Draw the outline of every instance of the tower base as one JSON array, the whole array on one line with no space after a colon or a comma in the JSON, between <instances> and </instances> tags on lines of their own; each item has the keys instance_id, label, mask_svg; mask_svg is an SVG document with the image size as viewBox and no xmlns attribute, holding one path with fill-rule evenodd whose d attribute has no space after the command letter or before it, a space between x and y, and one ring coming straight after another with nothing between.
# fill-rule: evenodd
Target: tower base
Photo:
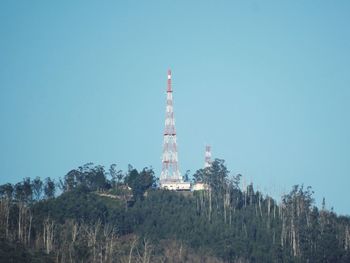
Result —
<instances>
[{"instance_id":1,"label":"tower base","mask_svg":"<svg viewBox=\"0 0 350 263\"><path fill-rule=\"evenodd\" d=\"M191 190L191 186L190 182L185 182L177 180L162 180L160 183L160 188L166 190L183 191L189 191Z\"/></svg>"}]
</instances>

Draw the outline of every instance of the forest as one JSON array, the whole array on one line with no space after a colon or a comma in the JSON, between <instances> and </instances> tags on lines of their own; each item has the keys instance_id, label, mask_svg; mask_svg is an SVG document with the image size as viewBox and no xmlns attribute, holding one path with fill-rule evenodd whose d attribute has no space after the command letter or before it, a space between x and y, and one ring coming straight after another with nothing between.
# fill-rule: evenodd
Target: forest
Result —
<instances>
[{"instance_id":1,"label":"forest","mask_svg":"<svg viewBox=\"0 0 350 263\"><path fill-rule=\"evenodd\" d=\"M332 209L327 209L324 200L321 208L315 205L312 188L297 184L280 200L276 200L268 195L254 189L253 183L241 189L241 175L231 175L223 159L215 159L210 167L196 171L193 175L193 181L206 183L209 189L195 192L177 192L158 189L156 176L151 168L136 169L130 165L126 171L119 170L114 163L107 168L89 163L70 171L60 179L25 178L16 184L7 183L0 186L0 262L99 262L103 263L116 262L199 262L235 262L239 263L264 262L350 262L350 217L337 215Z\"/></svg>"}]
</instances>

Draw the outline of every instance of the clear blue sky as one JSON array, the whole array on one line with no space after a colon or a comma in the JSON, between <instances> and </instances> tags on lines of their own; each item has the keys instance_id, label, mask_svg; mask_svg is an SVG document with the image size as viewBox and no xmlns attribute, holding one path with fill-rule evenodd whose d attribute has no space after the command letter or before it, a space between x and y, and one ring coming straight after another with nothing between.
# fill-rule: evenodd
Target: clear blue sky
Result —
<instances>
[{"instance_id":1,"label":"clear blue sky","mask_svg":"<svg viewBox=\"0 0 350 263\"><path fill-rule=\"evenodd\" d=\"M165 112L166 71L170 67L173 72L175 116L178 134L180 168L183 174L189 168L192 172L203 166L205 142L211 144L214 156L225 159L233 174L240 173L264 190L271 192L289 191L294 184L312 185L318 202L325 195L329 209L333 205L336 212L350 214L350 117L350 1L183 1L0 1L0 158L1 166L0 183L20 181L23 177L62 177L71 169L87 162L105 165L116 163L120 169L126 170L128 162L138 168L153 166L158 176L161 166L162 136Z\"/></svg>"}]
</instances>

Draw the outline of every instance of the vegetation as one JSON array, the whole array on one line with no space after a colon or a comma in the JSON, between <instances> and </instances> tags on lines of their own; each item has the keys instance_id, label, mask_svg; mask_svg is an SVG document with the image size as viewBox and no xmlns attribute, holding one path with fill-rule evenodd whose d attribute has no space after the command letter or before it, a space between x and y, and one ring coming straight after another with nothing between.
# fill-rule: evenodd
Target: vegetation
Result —
<instances>
[{"instance_id":1,"label":"vegetation","mask_svg":"<svg viewBox=\"0 0 350 263\"><path fill-rule=\"evenodd\" d=\"M0 262L350 262L350 218L336 215L333 211L328 211L323 204L321 209L315 207L311 187L296 186L278 203L273 198L253 189L253 184L244 189L240 189L240 175L231 176L223 160L216 159L209 168L199 170L193 175L194 180L208 184L208 190L187 193L167 191L157 189L153 170L148 168L139 171L130 166L126 173L116 169L116 165L111 165L107 172L102 166L95 166L90 163L69 172L57 182L49 178L44 180L27 178L15 185L5 184L0 186Z\"/></svg>"}]
</instances>

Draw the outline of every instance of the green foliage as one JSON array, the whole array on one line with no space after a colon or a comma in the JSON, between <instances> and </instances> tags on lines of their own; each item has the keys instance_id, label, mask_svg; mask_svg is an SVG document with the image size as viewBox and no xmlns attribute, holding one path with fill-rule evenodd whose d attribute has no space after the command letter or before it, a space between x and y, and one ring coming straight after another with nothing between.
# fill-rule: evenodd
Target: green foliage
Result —
<instances>
[{"instance_id":1,"label":"green foliage","mask_svg":"<svg viewBox=\"0 0 350 263\"><path fill-rule=\"evenodd\" d=\"M93 222L99 219L107 220L115 211L117 209L121 207L120 203L116 200L113 200L111 205L110 199L106 199L110 202L105 201L104 198L92 193L86 186L80 186L73 190L64 193L57 198L44 201L38 203L33 206L33 213L37 215L36 220L43 221L48 216L58 222L63 223L67 219L83 220L89 222Z\"/></svg>"},{"instance_id":2,"label":"green foliage","mask_svg":"<svg viewBox=\"0 0 350 263\"><path fill-rule=\"evenodd\" d=\"M45 182L44 189L45 196L47 199L52 198L55 196L56 188L56 186L53 180L52 181L50 177L46 178Z\"/></svg>"},{"instance_id":3,"label":"green foliage","mask_svg":"<svg viewBox=\"0 0 350 263\"><path fill-rule=\"evenodd\" d=\"M44 185L40 178L41 177L36 177L32 182L32 187L34 196L36 201L40 200L42 195L43 189L43 185Z\"/></svg>"},{"instance_id":4,"label":"green foliage","mask_svg":"<svg viewBox=\"0 0 350 263\"><path fill-rule=\"evenodd\" d=\"M54 262L54 258L39 251L35 251L28 249L23 245L18 243L11 243L5 240L1 239L0 240L0 262L27 263L47 263Z\"/></svg>"},{"instance_id":5,"label":"green foliage","mask_svg":"<svg viewBox=\"0 0 350 263\"><path fill-rule=\"evenodd\" d=\"M156 182L154 175L154 173L152 169L145 168L139 173L136 169L132 169L125 178L125 182L132 190L134 200L143 200L145 192L153 186L155 186L155 182Z\"/></svg>"},{"instance_id":6,"label":"green foliage","mask_svg":"<svg viewBox=\"0 0 350 263\"><path fill-rule=\"evenodd\" d=\"M111 182L107 180L106 175L106 171L105 173L104 167L99 165L95 166L94 167L92 163L88 163L76 169L70 171L65 175L64 179L60 181L60 188L64 191L70 191L78 187L83 186L87 188L91 191L102 190L106 190L111 188Z\"/></svg>"},{"instance_id":7,"label":"green foliage","mask_svg":"<svg viewBox=\"0 0 350 263\"><path fill-rule=\"evenodd\" d=\"M7 183L3 185L0 185L0 198L5 198L9 200L11 200L13 197L14 188L11 183Z\"/></svg>"},{"instance_id":8,"label":"green foliage","mask_svg":"<svg viewBox=\"0 0 350 263\"><path fill-rule=\"evenodd\" d=\"M248 185L246 189L239 189L240 175L231 176L223 160L216 159L209 168L198 170L194 176L196 181L204 182L209 186L207 190L195 192L178 192L155 189L155 179L153 170L146 168L139 172L130 165L122 183L122 172L117 170L114 164L106 174L103 167L89 164L70 171L61 182L62 193L55 198L55 183L49 178L41 183L40 177L32 181L28 177L16 185L6 184L0 186L0 235L3 239L0 248L0 262L27 262L47 262L56 257L62 262L90 262L140 262L150 260L150 262L326 262L349 262L350 254L350 218L346 216L338 216L332 211L327 211L324 204L321 210L314 206L313 192L310 187L294 186L291 191L283 197L281 205L275 200L254 189L253 184ZM51 235L54 236L51 246L46 244ZM40 252L45 247L47 255Z\"/></svg>"},{"instance_id":9,"label":"green foliage","mask_svg":"<svg viewBox=\"0 0 350 263\"><path fill-rule=\"evenodd\" d=\"M109 173L108 173L111 178L111 183L112 187L116 187L117 186L121 183L124 176L122 170L118 170L118 172L116 168L117 166L116 164L112 164L109 169Z\"/></svg>"}]
</instances>

